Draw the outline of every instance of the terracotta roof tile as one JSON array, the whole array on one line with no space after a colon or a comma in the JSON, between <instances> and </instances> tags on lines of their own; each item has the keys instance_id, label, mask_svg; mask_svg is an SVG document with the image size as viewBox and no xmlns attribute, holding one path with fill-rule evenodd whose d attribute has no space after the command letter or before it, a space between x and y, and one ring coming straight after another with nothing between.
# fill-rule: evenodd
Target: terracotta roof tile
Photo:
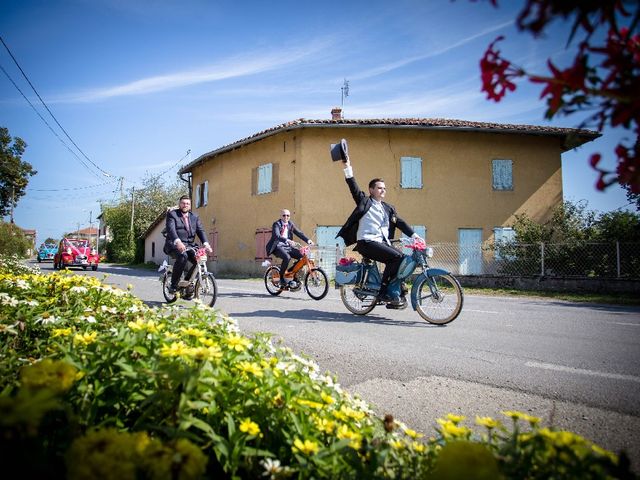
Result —
<instances>
[{"instance_id":1,"label":"terracotta roof tile","mask_svg":"<svg viewBox=\"0 0 640 480\"><path fill-rule=\"evenodd\" d=\"M354 127L377 128L391 127L425 129L442 129L458 131L482 131L496 133L519 133L526 134L565 137L564 147L566 151L588 142L600 136L599 133L591 130L520 124L507 124L487 122L478 122L453 119L433 118L392 118L370 119L322 119L318 120L299 118L264 130L204 154L180 169L179 173L188 172L197 164L202 162L208 158L253 142L265 137L284 131L301 128L328 127L337 128L347 126Z\"/></svg>"}]
</instances>

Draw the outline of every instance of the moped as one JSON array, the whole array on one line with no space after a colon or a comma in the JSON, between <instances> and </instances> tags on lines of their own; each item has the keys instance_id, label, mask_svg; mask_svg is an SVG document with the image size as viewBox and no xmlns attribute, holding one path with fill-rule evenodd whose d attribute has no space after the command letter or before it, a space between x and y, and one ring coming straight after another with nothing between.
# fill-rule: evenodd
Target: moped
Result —
<instances>
[{"instance_id":1,"label":"moped","mask_svg":"<svg viewBox=\"0 0 640 480\"><path fill-rule=\"evenodd\" d=\"M403 238L400 242L412 252L404 255L397 275L389 284L387 292L392 296L400 297L402 304L397 307L387 303L387 308L405 309L407 305L406 295L408 291L404 285L404 280L408 279L418 267L423 271L413 280L410 295L411 306L425 320L433 324L442 325L452 322L460 314L463 304L463 291L457 279L448 271L437 268L430 268L427 260L433 256L433 249L422 242ZM343 303L348 310L357 315L366 315L378 305L383 303L378 298L381 282L381 274L376 262L363 257L362 262L356 262L351 259L344 259L336 267L336 284L340 289L340 295Z\"/></svg>"},{"instance_id":2,"label":"moped","mask_svg":"<svg viewBox=\"0 0 640 480\"><path fill-rule=\"evenodd\" d=\"M264 263L268 267L264 275L264 281L267 291L274 296L280 295L285 290L295 292L300 290L303 286L310 297L315 300L320 300L327 295L329 287L329 283L327 275L321 267L317 267L310 256L310 248L295 242L295 247L298 248L303 255L294 265L285 272L284 278L287 283L284 289L280 283L280 267L272 264L268 261Z\"/></svg>"},{"instance_id":3,"label":"moped","mask_svg":"<svg viewBox=\"0 0 640 480\"><path fill-rule=\"evenodd\" d=\"M181 279L178 284L178 290L174 293L170 293L171 278L173 267L165 260L159 269L161 273L159 280L162 284L164 298L169 304L175 302L179 297L188 300L196 298L202 301L206 305L213 307L217 298L217 284L213 273L209 272L207 268L207 253L205 249L201 247L187 247L194 252L196 261L195 265L191 265L190 269L186 268Z\"/></svg>"}]
</instances>

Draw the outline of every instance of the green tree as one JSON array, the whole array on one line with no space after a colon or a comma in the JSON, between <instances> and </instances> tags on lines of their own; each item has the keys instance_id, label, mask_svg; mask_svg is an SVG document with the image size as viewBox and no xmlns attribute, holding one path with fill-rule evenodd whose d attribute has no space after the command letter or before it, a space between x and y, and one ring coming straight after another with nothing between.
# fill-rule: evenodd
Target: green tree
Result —
<instances>
[{"instance_id":1,"label":"green tree","mask_svg":"<svg viewBox=\"0 0 640 480\"><path fill-rule=\"evenodd\" d=\"M172 183L167 183L160 177L147 175L142 181L142 187L131 191L129 198L123 198L118 203L102 205L103 218L111 231L113 239L107 245L107 256L111 261L127 263L143 261L144 253L144 243L141 236L155 219L168 207L176 205L180 196L187 193L186 185L181 181L177 180ZM132 211L133 213L133 231L132 227Z\"/></svg>"},{"instance_id":2,"label":"green tree","mask_svg":"<svg viewBox=\"0 0 640 480\"><path fill-rule=\"evenodd\" d=\"M25 150L27 145L21 138L17 137L11 138L8 128L0 127L0 216L8 215L17 202L25 193L29 177L37 173L28 162L22 161L21 157Z\"/></svg>"},{"instance_id":3,"label":"green tree","mask_svg":"<svg viewBox=\"0 0 640 480\"><path fill-rule=\"evenodd\" d=\"M16 254L21 257L26 256L27 251L31 245L29 240L25 236L22 230L13 224L0 221L0 254L4 254L9 255Z\"/></svg>"}]
</instances>

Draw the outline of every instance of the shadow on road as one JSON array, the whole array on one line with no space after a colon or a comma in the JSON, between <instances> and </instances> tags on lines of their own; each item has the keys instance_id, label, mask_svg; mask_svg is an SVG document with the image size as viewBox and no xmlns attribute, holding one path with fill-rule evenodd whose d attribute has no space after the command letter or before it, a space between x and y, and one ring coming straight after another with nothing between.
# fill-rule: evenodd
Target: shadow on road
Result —
<instances>
[{"instance_id":1,"label":"shadow on road","mask_svg":"<svg viewBox=\"0 0 640 480\"><path fill-rule=\"evenodd\" d=\"M382 325L396 325L402 327L420 328L427 327L441 327L439 326L430 324L424 321L402 321L385 318L372 314L361 316L343 313L328 312L319 310L306 309L298 310L259 310L248 312L227 312L232 318L249 318L254 317L261 318L266 317L290 319L298 321L358 323L364 323Z\"/></svg>"}]
</instances>

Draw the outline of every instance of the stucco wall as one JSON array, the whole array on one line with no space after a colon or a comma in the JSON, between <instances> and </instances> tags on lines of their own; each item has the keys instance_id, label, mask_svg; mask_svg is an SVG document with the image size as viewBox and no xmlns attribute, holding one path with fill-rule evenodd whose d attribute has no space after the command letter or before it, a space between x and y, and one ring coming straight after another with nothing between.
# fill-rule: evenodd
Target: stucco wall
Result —
<instances>
[{"instance_id":1,"label":"stucco wall","mask_svg":"<svg viewBox=\"0 0 640 480\"><path fill-rule=\"evenodd\" d=\"M257 228L268 227L277 219L281 208L290 208L293 221L314 239L317 225L342 225L354 205L344 179L341 162L331 162L329 145L346 137L356 179L364 190L372 177L384 177L387 188L386 200L396 206L401 216L410 224L427 226L428 242L458 242L458 228L481 228L483 240L490 240L494 227L510 225L516 213L527 213L536 220L545 220L552 207L562 201L561 154L560 139L532 135L389 128L326 128L316 127L282 132L217 156L193 168L193 184L209 181L208 205L194 210L201 216L207 232L218 229L218 258L213 271L259 272L260 268L255 259L255 232ZM251 170L265 163L278 163L278 192L261 195L251 195ZM400 159L404 156L422 157L423 189L400 189ZM513 191L496 191L492 188L492 159L513 159Z\"/></svg>"},{"instance_id":2,"label":"stucco wall","mask_svg":"<svg viewBox=\"0 0 640 480\"><path fill-rule=\"evenodd\" d=\"M164 245L165 239L161 232L165 225L165 221L162 221L149 233L145 239L145 255L144 259L145 263L152 262L160 265L167 257L162 250ZM152 255L152 243L155 242L155 255Z\"/></svg>"}]
</instances>

